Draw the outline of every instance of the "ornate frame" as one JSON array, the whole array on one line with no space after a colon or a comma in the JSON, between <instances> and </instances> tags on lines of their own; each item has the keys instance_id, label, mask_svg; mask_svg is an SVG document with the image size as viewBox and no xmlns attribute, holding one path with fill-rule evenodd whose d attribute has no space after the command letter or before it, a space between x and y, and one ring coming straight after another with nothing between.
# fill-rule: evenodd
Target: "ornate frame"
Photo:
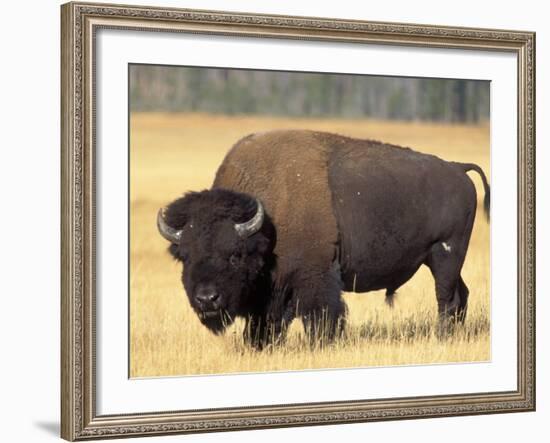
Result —
<instances>
[{"instance_id":1,"label":"ornate frame","mask_svg":"<svg viewBox=\"0 0 550 443\"><path fill-rule=\"evenodd\" d=\"M265 428L510 412L535 410L535 34L531 32L478 29L311 18L98 4L69 3L61 6L62 144L62 217L61 372L61 436L68 440ZM98 28L200 33L275 38L377 43L446 48L465 48L514 52L518 58L518 381L516 391L425 397L218 409L109 416L97 416L95 409L94 325L95 269L95 224L94 117L95 113L94 36Z\"/></svg>"}]
</instances>

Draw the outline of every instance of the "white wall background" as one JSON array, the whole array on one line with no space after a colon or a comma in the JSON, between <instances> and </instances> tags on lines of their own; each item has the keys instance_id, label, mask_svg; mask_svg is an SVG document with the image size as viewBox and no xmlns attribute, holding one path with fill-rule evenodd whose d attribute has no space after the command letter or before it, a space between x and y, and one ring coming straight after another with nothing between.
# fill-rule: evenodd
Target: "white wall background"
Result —
<instances>
[{"instance_id":1,"label":"white wall background","mask_svg":"<svg viewBox=\"0 0 550 443\"><path fill-rule=\"evenodd\" d=\"M29 0L24 2L9 2L2 6L0 88L0 190L2 213L0 220L0 341L2 350L0 368L0 403L2 420L1 441L56 441L59 430L59 251L59 0ZM365 2L349 0L326 2L299 0L264 0L260 3L241 0L127 0L131 3L181 7L403 22L529 30L537 32L537 162L538 276L537 333L538 411L534 413L375 423L155 438L141 441L162 441L213 442L222 439L228 442L265 442L285 440L358 441L456 442L471 441L546 441L547 422L550 417L550 359L546 351L550 330L550 322L545 321L544 313L550 311L549 282L544 271L550 261L550 236L544 228L550 224L550 200L546 194L550 184L550 175L544 170L550 163L550 129L543 123L550 119L548 79L550 75L550 32L545 3L532 0L518 2L465 0L449 3L432 0Z\"/></svg>"}]
</instances>

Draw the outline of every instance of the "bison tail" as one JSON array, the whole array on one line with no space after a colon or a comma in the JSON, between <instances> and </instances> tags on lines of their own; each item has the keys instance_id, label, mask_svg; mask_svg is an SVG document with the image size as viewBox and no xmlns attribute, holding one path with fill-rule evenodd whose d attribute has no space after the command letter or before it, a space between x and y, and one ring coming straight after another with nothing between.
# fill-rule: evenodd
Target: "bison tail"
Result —
<instances>
[{"instance_id":1,"label":"bison tail","mask_svg":"<svg viewBox=\"0 0 550 443\"><path fill-rule=\"evenodd\" d=\"M489 221L490 213L490 186L488 182L484 172L478 165L471 163L458 163L464 170L466 172L470 171L474 171L478 173L482 180L485 194L483 203L484 207L484 211L488 222Z\"/></svg>"}]
</instances>

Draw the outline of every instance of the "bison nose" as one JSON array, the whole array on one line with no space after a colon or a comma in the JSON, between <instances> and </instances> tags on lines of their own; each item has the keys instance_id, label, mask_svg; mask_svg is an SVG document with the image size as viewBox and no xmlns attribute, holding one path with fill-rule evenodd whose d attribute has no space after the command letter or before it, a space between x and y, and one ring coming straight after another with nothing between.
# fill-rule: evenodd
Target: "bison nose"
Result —
<instances>
[{"instance_id":1,"label":"bison nose","mask_svg":"<svg viewBox=\"0 0 550 443\"><path fill-rule=\"evenodd\" d=\"M206 287L199 288L195 297L200 304L204 306L210 306L214 305L219 298L219 294L217 292L214 288Z\"/></svg>"}]
</instances>

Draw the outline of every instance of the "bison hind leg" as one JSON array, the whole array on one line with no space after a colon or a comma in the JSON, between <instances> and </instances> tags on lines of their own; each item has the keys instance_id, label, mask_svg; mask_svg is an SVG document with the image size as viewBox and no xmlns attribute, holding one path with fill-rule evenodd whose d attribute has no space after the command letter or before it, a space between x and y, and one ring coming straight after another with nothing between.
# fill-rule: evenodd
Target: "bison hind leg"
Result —
<instances>
[{"instance_id":1,"label":"bison hind leg","mask_svg":"<svg viewBox=\"0 0 550 443\"><path fill-rule=\"evenodd\" d=\"M461 271L465 256L468 243L468 237L465 239L458 239L433 245L426 262L431 271L435 281L436 296L438 306L439 322L437 332L438 338L445 338L452 334L457 324L465 322L468 299L468 289L461 276ZM451 247L456 244L456 248Z\"/></svg>"},{"instance_id":2,"label":"bison hind leg","mask_svg":"<svg viewBox=\"0 0 550 443\"><path fill-rule=\"evenodd\" d=\"M457 310L457 319L460 323L464 323L466 318L468 303L469 290L464 281L461 275L456 289L459 293L460 303Z\"/></svg>"}]
</instances>

